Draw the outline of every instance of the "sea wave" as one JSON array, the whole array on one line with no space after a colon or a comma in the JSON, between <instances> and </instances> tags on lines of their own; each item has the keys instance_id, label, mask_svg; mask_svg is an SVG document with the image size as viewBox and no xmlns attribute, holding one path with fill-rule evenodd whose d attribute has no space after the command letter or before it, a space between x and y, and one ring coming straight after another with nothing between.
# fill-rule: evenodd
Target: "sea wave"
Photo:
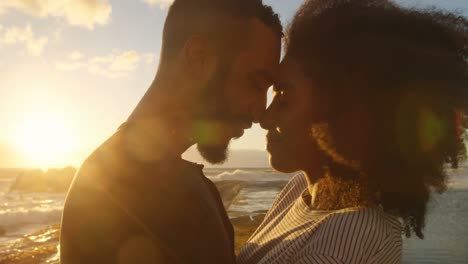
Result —
<instances>
[{"instance_id":1,"label":"sea wave","mask_svg":"<svg viewBox=\"0 0 468 264\"><path fill-rule=\"evenodd\" d=\"M62 214L65 197L65 194L30 193L10 192L0 196L0 226L7 234L14 230L33 224L46 226L52 224L59 223Z\"/></svg>"},{"instance_id":2,"label":"sea wave","mask_svg":"<svg viewBox=\"0 0 468 264\"><path fill-rule=\"evenodd\" d=\"M216 175L208 175L207 177L214 181L235 181L256 182L260 182L283 181L289 181L294 174L286 174L278 172L275 172L271 170L247 170L237 169L233 171L225 171L220 173Z\"/></svg>"},{"instance_id":3,"label":"sea wave","mask_svg":"<svg viewBox=\"0 0 468 264\"><path fill-rule=\"evenodd\" d=\"M255 214L259 212L263 212L268 210L281 189L279 188L266 189L257 187L250 187L250 186L243 189L236 198L232 204L229 208L229 212L230 212L232 216L243 215L250 215Z\"/></svg>"},{"instance_id":4,"label":"sea wave","mask_svg":"<svg viewBox=\"0 0 468 264\"><path fill-rule=\"evenodd\" d=\"M60 220L63 209L62 207L56 208L44 208L40 207L30 208L26 209L26 208L21 207L14 210L4 210L0 211L0 220L1 226L8 228L10 226L15 226L29 224L49 224L56 223L60 222Z\"/></svg>"},{"instance_id":5,"label":"sea wave","mask_svg":"<svg viewBox=\"0 0 468 264\"><path fill-rule=\"evenodd\" d=\"M464 190L468 190L468 173L466 169L462 169L458 170L454 170L449 173L448 184L447 184L450 189Z\"/></svg>"}]
</instances>

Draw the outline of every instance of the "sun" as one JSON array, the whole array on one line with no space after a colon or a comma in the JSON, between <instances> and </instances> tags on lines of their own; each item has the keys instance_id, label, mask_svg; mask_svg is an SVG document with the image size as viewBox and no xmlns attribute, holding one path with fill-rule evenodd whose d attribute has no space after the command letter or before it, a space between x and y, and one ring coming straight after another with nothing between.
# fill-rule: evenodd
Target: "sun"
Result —
<instances>
[{"instance_id":1,"label":"sun","mask_svg":"<svg viewBox=\"0 0 468 264\"><path fill-rule=\"evenodd\" d=\"M50 112L35 112L26 115L18 120L14 135L14 140L19 150L23 153L29 164L40 167L46 168L52 166L56 166L65 162L66 156L75 148L76 139L71 128L67 123L66 119L58 113Z\"/></svg>"}]
</instances>

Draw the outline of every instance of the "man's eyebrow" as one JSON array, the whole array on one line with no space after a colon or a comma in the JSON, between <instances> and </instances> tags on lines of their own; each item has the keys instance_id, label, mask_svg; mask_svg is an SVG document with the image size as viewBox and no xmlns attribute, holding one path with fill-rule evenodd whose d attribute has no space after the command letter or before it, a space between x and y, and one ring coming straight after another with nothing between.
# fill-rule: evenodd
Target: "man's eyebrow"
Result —
<instances>
[{"instance_id":1,"label":"man's eyebrow","mask_svg":"<svg viewBox=\"0 0 468 264\"><path fill-rule=\"evenodd\" d=\"M256 78L260 78L261 79L267 83L273 83L273 77L268 71L264 70L257 70L253 72L253 74Z\"/></svg>"},{"instance_id":2,"label":"man's eyebrow","mask_svg":"<svg viewBox=\"0 0 468 264\"><path fill-rule=\"evenodd\" d=\"M281 87L276 84L274 84L273 87L273 92L276 93L281 91L283 89Z\"/></svg>"},{"instance_id":3,"label":"man's eyebrow","mask_svg":"<svg viewBox=\"0 0 468 264\"><path fill-rule=\"evenodd\" d=\"M281 81L279 82L275 82L273 85L273 91L277 92L286 90L291 87L291 84L287 82L283 81L281 83Z\"/></svg>"}]
</instances>

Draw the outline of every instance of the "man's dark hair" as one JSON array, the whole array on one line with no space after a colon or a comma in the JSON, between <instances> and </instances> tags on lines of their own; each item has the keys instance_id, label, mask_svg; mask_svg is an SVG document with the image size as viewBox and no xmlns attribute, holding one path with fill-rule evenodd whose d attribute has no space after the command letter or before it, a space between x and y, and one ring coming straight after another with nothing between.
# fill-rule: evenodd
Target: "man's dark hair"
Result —
<instances>
[{"instance_id":1,"label":"man's dark hair","mask_svg":"<svg viewBox=\"0 0 468 264\"><path fill-rule=\"evenodd\" d=\"M387 0L309 0L300 8L286 34L286 56L294 58L319 89L324 90L329 100L324 103L330 106L326 122L329 126L322 132L322 139L331 138L332 143L322 147L331 158L328 166L331 171L341 171L335 176L344 176L342 180L361 184L366 190L357 191L381 206L387 211L399 216L403 221L406 235L414 233L422 239L427 205L433 191L443 192L446 188L447 165L456 168L461 160L467 158L464 140L463 115L468 109L468 21L463 16L431 8L423 10L402 8ZM360 111L357 120L348 120L348 130L336 122L345 111ZM350 134L360 128L362 133ZM363 108L352 109L357 105Z\"/></svg>"},{"instance_id":2,"label":"man's dark hair","mask_svg":"<svg viewBox=\"0 0 468 264\"><path fill-rule=\"evenodd\" d=\"M245 39L239 39L240 34L245 33L249 30L237 22L253 18L257 18L281 38L283 29L278 15L273 11L271 7L263 4L262 0L175 0L169 9L164 28L162 42L161 60L169 59L179 52L189 37L194 34L201 34L210 36L214 42L219 43L218 48L222 48L224 52L234 51L241 43Z\"/></svg>"}]
</instances>

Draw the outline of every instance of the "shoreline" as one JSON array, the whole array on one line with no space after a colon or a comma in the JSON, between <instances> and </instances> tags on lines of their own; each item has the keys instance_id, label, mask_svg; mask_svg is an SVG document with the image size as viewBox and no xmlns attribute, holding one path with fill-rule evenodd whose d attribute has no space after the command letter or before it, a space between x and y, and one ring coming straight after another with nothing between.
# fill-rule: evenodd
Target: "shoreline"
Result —
<instances>
[{"instance_id":1,"label":"shoreline","mask_svg":"<svg viewBox=\"0 0 468 264\"><path fill-rule=\"evenodd\" d=\"M3 247L0 247L0 264L36 264L40 263L59 264L59 257L58 253L60 232L60 224L54 224L38 231L25 235L18 239L12 241ZM241 216L230 219L234 227L235 237L235 253L238 254L240 249L264 218L265 213L258 212L258 214L251 216Z\"/></svg>"}]
</instances>

